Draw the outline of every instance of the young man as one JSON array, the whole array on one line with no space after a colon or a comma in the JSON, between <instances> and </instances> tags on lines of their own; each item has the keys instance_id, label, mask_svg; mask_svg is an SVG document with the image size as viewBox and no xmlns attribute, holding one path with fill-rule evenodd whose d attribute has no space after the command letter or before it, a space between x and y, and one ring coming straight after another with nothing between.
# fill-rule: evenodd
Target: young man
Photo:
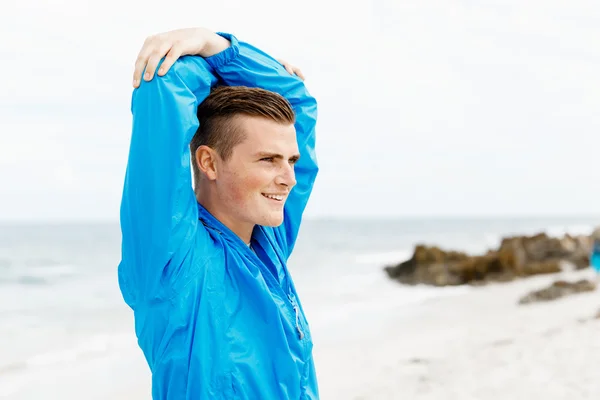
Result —
<instances>
[{"instance_id":1,"label":"young man","mask_svg":"<svg viewBox=\"0 0 600 400\"><path fill-rule=\"evenodd\" d=\"M136 335L152 372L153 399L261 399L318 399L318 394L309 328L286 264L297 238L301 219L318 171L314 150L317 104L298 76L288 73L295 70L229 34L218 34L202 29L186 29L163 34L147 39L136 63L132 104L133 122L132 137L121 208L122 258L119 268L119 282L124 299L134 312ZM194 170L195 193L191 186L190 153ZM144 69L148 75L141 79Z\"/></svg>"}]
</instances>

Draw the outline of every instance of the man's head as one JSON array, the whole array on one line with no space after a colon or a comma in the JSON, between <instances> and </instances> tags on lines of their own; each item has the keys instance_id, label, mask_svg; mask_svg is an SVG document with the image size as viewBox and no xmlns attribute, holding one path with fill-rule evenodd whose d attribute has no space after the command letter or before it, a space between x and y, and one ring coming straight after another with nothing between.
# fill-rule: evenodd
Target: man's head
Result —
<instances>
[{"instance_id":1,"label":"man's head","mask_svg":"<svg viewBox=\"0 0 600 400\"><path fill-rule=\"evenodd\" d=\"M294 125L295 119L294 112L286 99L275 93L256 88L223 86L215 89L198 108L199 128L190 144L195 179L196 197L213 215L240 236L248 236L254 225L277 226L283 221L283 206L290 191L295 184L294 165L299 156Z\"/></svg>"}]
</instances>

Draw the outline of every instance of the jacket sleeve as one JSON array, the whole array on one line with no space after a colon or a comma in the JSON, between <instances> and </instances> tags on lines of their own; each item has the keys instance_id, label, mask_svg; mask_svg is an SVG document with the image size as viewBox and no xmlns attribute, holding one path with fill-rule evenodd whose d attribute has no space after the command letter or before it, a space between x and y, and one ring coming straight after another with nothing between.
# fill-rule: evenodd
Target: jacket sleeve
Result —
<instances>
[{"instance_id":1,"label":"jacket sleeve","mask_svg":"<svg viewBox=\"0 0 600 400\"><path fill-rule=\"evenodd\" d=\"M119 268L119 281L126 300L131 306L136 296L158 295L156 291L160 285L171 283L179 279L190 279L184 267L186 258L193 247L197 247L198 211L191 180L189 144L198 126L197 107L208 95L217 80L211 67L200 57L183 57L175 63L164 77L156 77L149 82L143 81L138 89L134 90L131 107L133 118L132 134L121 205L120 216L122 236L122 258Z\"/></svg>"},{"instance_id":2,"label":"jacket sleeve","mask_svg":"<svg viewBox=\"0 0 600 400\"><path fill-rule=\"evenodd\" d=\"M228 58L222 57L210 57L205 60L214 68L218 76L229 86L238 86L259 87L279 94L286 98L291 105L295 113L296 119L295 127L300 154L300 159L295 165L296 185L292 190L286 202L284 209L284 223L276 229L280 241L287 252L287 257L291 254L297 237L302 217L311 193L318 171L318 166L315 150L315 131L317 116L317 102L308 92L302 80L295 76L290 75L280 63L264 52L246 43L237 40L235 36L223 33L218 33L230 41L237 56Z\"/></svg>"}]
</instances>

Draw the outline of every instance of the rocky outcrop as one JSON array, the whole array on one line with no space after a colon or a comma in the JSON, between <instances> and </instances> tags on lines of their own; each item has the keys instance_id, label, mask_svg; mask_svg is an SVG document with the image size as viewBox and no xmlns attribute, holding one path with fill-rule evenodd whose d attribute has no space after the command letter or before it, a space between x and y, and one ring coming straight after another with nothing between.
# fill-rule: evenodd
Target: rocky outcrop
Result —
<instances>
[{"instance_id":1,"label":"rocky outcrop","mask_svg":"<svg viewBox=\"0 0 600 400\"><path fill-rule=\"evenodd\" d=\"M574 236L567 235L561 238L550 237L544 233L531 236L505 237L498 248L481 255L469 255L463 252L447 251L435 246L416 245L411 259L394 266L386 266L385 270L390 278L406 284L425 284L439 286L471 284L480 284L491 281L508 281L519 277L560 272L563 266L569 264L578 269L589 267L590 239L586 236Z\"/></svg>"},{"instance_id":2,"label":"rocky outcrop","mask_svg":"<svg viewBox=\"0 0 600 400\"><path fill-rule=\"evenodd\" d=\"M594 291L596 288L596 283L586 279L574 282L570 282L562 280L556 281L546 288L532 292L523 297L519 300L519 304L528 304L538 302L543 302L555 300L566 296L574 294Z\"/></svg>"}]
</instances>

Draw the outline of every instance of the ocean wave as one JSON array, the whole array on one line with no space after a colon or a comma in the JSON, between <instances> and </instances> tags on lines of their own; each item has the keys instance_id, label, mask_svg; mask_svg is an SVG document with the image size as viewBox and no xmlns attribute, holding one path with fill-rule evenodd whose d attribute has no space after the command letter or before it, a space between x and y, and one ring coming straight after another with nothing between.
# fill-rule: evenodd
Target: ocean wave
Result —
<instances>
[{"instance_id":1,"label":"ocean wave","mask_svg":"<svg viewBox=\"0 0 600 400\"><path fill-rule=\"evenodd\" d=\"M411 258L412 254L412 250L401 250L399 251L393 251L372 253L360 254L355 256L355 262L359 264L376 264L380 265L387 264L394 264L405 261Z\"/></svg>"},{"instance_id":2,"label":"ocean wave","mask_svg":"<svg viewBox=\"0 0 600 400\"><path fill-rule=\"evenodd\" d=\"M67 264L54 264L56 265L36 264L38 265L33 265L26 268L28 275L46 278L60 277L71 276L77 274L77 269L75 266Z\"/></svg>"},{"instance_id":3,"label":"ocean wave","mask_svg":"<svg viewBox=\"0 0 600 400\"><path fill-rule=\"evenodd\" d=\"M0 375L20 372L26 369L53 366L66 363L72 363L78 361L97 357L101 357L113 351L121 351L125 348L130 347L132 343L135 343L130 334L120 333L115 334L100 334L89 337L81 341L72 347L53 351L46 352L34 355L24 360L17 361L4 365L0 364Z\"/></svg>"},{"instance_id":4,"label":"ocean wave","mask_svg":"<svg viewBox=\"0 0 600 400\"><path fill-rule=\"evenodd\" d=\"M590 235L594 229L594 226L590 224L574 224L572 225L551 225L544 227L531 227L523 229L517 232L510 232L503 235L497 232L495 234L499 240L502 236L525 235L532 235L541 233L545 233L551 237L561 237L567 234L574 236L581 235Z\"/></svg>"},{"instance_id":5,"label":"ocean wave","mask_svg":"<svg viewBox=\"0 0 600 400\"><path fill-rule=\"evenodd\" d=\"M590 235L594 229L594 225L588 225L580 224L582 225L560 226L553 226L549 227L546 231L549 236L554 237L558 237L563 236L567 234L574 236L581 235Z\"/></svg>"},{"instance_id":6,"label":"ocean wave","mask_svg":"<svg viewBox=\"0 0 600 400\"><path fill-rule=\"evenodd\" d=\"M38 267L49 268L57 266L61 266L62 262L55 260L51 258L26 258L20 262L23 266L28 267Z\"/></svg>"},{"instance_id":7,"label":"ocean wave","mask_svg":"<svg viewBox=\"0 0 600 400\"><path fill-rule=\"evenodd\" d=\"M15 268L9 269L0 276L0 283L7 284L34 285L47 285L59 280L77 275L78 271L76 267L72 265L59 264L53 265L41 265L38 264L28 267Z\"/></svg>"},{"instance_id":8,"label":"ocean wave","mask_svg":"<svg viewBox=\"0 0 600 400\"><path fill-rule=\"evenodd\" d=\"M20 276L15 277L17 278L12 279L12 282L24 285L45 285L51 282L48 281L48 280L43 277L34 276L30 275L22 275ZM11 280L6 280L10 282L11 282Z\"/></svg>"}]
</instances>

